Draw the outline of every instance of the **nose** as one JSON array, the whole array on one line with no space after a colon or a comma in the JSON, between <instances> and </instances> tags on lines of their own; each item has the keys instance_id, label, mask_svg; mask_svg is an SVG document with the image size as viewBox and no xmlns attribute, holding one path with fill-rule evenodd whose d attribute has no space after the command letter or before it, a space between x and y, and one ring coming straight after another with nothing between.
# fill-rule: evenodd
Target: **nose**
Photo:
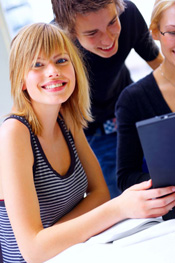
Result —
<instances>
[{"instance_id":1,"label":"nose","mask_svg":"<svg viewBox=\"0 0 175 263\"><path fill-rule=\"evenodd\" d=\"M107 46L112 44L113 40L113 36L109 30L106 31L106 33L105 31L101 37L101 43L102 45L106 45Z\"/></svg>"},{"instance_id":2,"label":"nose","mask_svg":"<svg viewBox=\"0 0 175 263\"><path fill-rule=\"evenodd\" d=\"M53 77L57 77L61 75L60 71L56 65L52 63L49 63L46 69L48 76L48 77L52 78L51 77L55 78Z\"/></svg>"}]
</instances>

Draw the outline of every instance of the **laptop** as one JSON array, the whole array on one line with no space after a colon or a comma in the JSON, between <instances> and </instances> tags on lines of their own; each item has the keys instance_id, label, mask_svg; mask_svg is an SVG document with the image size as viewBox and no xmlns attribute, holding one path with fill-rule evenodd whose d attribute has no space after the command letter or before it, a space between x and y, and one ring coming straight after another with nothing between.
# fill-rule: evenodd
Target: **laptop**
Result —
<instances>
[{"instance_id":1,"label":"laptop","mask_svg":"<svg viewBox=\"0 0 175 263\"><path fill-rule=\"evenodd\" d=\"M158 116L145 120L137 122L136 126L142 147L144 155L153 184L154 188L160 187L164 187L174 185L175 187L175 113L172 113Z\"/></svg>"}]
</instances>

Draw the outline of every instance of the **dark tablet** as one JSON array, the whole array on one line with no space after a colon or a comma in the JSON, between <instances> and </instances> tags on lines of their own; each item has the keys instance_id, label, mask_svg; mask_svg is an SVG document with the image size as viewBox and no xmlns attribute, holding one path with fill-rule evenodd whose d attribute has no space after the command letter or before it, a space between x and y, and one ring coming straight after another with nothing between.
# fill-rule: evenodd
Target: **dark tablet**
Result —
<instances>
[{"instance_id":1,"label":"dark tablet","mask_svg":"<svg viewBox=\"0 0 175 263\"><path fill-rule=\"evenodd\" d=\"M175 185L175 113L170 113L172 114L167 114L159 116L145 120L137 122L136 125L140 140L143 149L144 157L145 157L149 172L153 182L153 187L157 188L158 187L164 187L168 186Z\"/></svg>"}]
</instances>

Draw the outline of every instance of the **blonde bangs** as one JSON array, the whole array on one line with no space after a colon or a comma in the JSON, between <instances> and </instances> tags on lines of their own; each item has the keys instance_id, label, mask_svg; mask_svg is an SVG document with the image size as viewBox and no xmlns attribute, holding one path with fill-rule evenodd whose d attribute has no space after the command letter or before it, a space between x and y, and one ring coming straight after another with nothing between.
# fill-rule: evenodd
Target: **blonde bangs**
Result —
<instances>
[{"instance_id":1,"label":"blonde bangs","mask_svg":"<svg viewBox=\"0 0 175 263\"><path fill-rule=\"evenodd\" d=\"M169 0L171 1L163 0L156 0L154 5L151 17L151 21L149 29L152 31L154 31L158 29L159 29L159 23L161 19L162 15L163 12L174 4L175 4L175 0Z\"/></svg>"},{"instance_id":2,"label":"blonde bangs","mask_svg":"<svg viewBox=\"0 0 175 263\"><path fill-rule=\"evenodd\" d=\"M32 32L31 31L32 38L30 44L31 48L32 47L31 51L29 48L29 52L30 56L32 53L32 59L31 63L32 65L36 63L36 61L40 54L43 54L46 59L52 56L52 54L59 50L60 54L65 52L65 45L64 40L61 33L60 32L58 27L52 25L52 27L46 24L43 27L43 24L41 24L41 27L37 27L37 31L36 34L35 34ZM36 36L34 38L33 35L34 35Z\"/></svg>"},{"instance_id":3,"label":"blonde bangs","mask_svg":"<svg viewBox=\"0 0 175 263\"><path fill-rule=\"evenodd\" d=\"M29 95L28 95L27 91L22 89L25 82L25 78L40 55L49 58L55 53L59 51L59 54L67 52L74 68L76 79L76 85L72 95L62 106L66 115L70 115L78 127L87 127L87 121L91 121L90 107L89 88L86 71L79 52L72 42L58 26L50 24L41 23L37 23L24 27L13 40L11 45L10 62L10 69L11 91L14 103L14 107L16 114L25 116L31 126L33 131L36 135L41 134L42 127L32 107Z\"/></svg>"}]
</instances>

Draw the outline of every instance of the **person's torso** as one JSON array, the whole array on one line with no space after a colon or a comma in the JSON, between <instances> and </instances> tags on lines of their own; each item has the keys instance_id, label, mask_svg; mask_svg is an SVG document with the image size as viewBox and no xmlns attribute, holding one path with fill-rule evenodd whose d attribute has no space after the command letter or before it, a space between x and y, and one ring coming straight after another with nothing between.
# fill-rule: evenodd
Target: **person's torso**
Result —
<instances>
[{"instance_id":1,"label":"person's torso","mask_svg":"<svg viewBox=\"0 0 175 263\"><path fill-rule=\"evenodd\" d=\"M158 55L158 51L153 44L148 38L149 31L148 30L145 22L135 6L129 1L125 1L126 5L126 9L120 16L121 28L121 32L119 38L119 46L118 50L116 54L109 58L104 58L90 52L86 50L76 40L76 44L80 50L83 54L84 60L88 71L90 83L91 92L92 108L92 114L95 120L93 123L90 123L89 127L96 125L114 117L114 113L115 105L122 90L132 82L129 71L125 64L125 60L133 47L145 60L150 60L154 59ZM146 41L150 41L147 45L150 48L145 48L144 43L146 44Z\"/></svg>"},{"instance_id":2,"label":"person's torso","mask_svg":"<svg viewBox=\"0 0 175 263\"><path fill-rule=\"evenodd\" d=\"M40 209L40 214L44 229L45 228L51 226L59 220L63 216L73 209L84 197L85 191L86 193L88 183L87 181L87 177L79 159L72 135L67 129L63 119L58 118L58 122L68 146L70 152L71 160L71 164L67 172L64 176L60 176L51 166L46 157L38 139L33 133L27 121L22 117L14 115L11 117L15 118L23 123L27 126L30 132L32 146L34 158L33 173L34 182L38 198ZM11 225L6 210L4 201L0 201L0 241L3 258L3 263L12 262L25 262L21 254L17 245ZM15 203L15 196L14 201Z\"/></svg>"}]
</instances>

